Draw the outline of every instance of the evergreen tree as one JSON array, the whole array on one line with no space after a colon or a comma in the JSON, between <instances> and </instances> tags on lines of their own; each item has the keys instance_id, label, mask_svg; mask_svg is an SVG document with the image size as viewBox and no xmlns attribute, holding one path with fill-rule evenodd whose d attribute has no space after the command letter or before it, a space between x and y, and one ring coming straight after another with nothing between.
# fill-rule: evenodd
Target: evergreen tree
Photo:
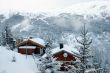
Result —
<instances>
[{"instance_id":1,"label":"evergreen tree","mask_svg":"<svg viewBox=\"0 0 110 73\"><path fill-rule=\"evenodd\" d=\"M6 40L6 44L10 44L12 39L11 40L12 36L11 31L10 30L8 26L8 24L5 28L5 34L6 38L5 36Z\"/></svg>"},{"instance_id":2,"label":"evergreen tree","mask_svg":"<svg viewBox=\"0 0 110 73\"><path fill-rule=\"evenodd\" d=\"M5 35L2 31L1 41L1 45L6 46L6 42Z\"/></svg>"},{"instance_id":3,"label":"evergreen tree","mask_svg":"<svg viewBox=\"0 0 110 73\"><path fill-rule=\"evenodd\" d=\"M3 46L7 46L8 45L12 51L14 47L15 49L15 42L14 42L12 34L10 29L8 25L6 25L4 29L6 31L2 32L2 44Z\"/></svg>"},{"instance_id":4,"label":"evergreen tree","mask_svg":"<svg viewBox=\"0 0 110 73\"><path fill-rule=\"evenodd\" d=\"M59 63L56 61L55 60L52 56L52 52L51 51L52 47L52 43L50 39L49 39L48 43L47 43L45 52L46 56L45 58L41 58L41 62L42 62L40 66L41 71L40 69L41 73L48 73L47 70L52 73L56 73L56 72L58 69Z\"/></svg>"},{"instance_id":5,"label":"evergreen tree","mask_svg":"<svg viewBox=\"0 0 110 73\"><path fill-rule=\"evenodd\" d=\"M92 41L88 35L88 31L85 27L85 23L84 25L81 29L81 40L77 40L77 41L81 46L80 47L80 51L79 49L80 53L80 62L81 60L80 65L80 73L96 73L96 71L92 63L92 57L93 57L90 52L90 48L89 48L92 42Z\"/></svg>"}]
</instances>

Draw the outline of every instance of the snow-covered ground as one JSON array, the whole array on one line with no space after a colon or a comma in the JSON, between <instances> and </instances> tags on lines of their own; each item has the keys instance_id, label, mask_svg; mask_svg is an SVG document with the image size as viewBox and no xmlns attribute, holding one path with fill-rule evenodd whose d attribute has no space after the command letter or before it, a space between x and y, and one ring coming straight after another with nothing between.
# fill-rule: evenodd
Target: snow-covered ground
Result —
<instances>
[{"instance_id":1,"label":"snow-covered ground","mask_svg":"<svg viewBox=\"0 0 110 73\"><path fill-rule=\"evenodd\" d=\"M38 63L39 63L38 60L38 58L35 59L37 60L36 62L30 54L30 56L28 55L26 59L26 55L23 55L16 52L14 52L10 50L8 50L4 47L0 46L0 73L39 73L37 66L35 63L35 62ZM15 54L16 60L16 62L12 62L12 59Z\"/></svg>"}]
</instances>

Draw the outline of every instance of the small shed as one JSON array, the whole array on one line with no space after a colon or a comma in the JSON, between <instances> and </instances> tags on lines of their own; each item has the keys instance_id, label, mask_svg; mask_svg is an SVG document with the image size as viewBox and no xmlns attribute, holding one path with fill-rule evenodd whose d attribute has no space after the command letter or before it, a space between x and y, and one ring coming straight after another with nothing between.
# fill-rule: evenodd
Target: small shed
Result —
<instances>
[{"instance_id":1,"label":"small shed","mask_svg":"<svg viewBox=\"0 0 110 73\"><path fill-rule=\"evenodd\" d=\"M18 53L25 54L32 55L32 53L39 54L43 54L45 52L43 51L45 47L44 41L42 39L36 38L32 39L34 38L28 38L30 39L26 39L21 42L18 44L17 45L18 49Z\"/></svg>"}]
</instances>

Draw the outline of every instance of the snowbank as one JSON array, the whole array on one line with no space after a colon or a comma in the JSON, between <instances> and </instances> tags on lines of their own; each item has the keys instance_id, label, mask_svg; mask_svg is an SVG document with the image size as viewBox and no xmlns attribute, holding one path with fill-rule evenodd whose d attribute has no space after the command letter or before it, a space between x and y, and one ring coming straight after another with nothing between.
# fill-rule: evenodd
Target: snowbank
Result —
<instances>
[{"instance_id":1,"label":"snowbank","mask_svg":"<svg viewBox=\"0 0 110 73\"><path fill-rule=\"evenodd\" d=\"M10 50L8 50L4 47L1 47L0 45L0 73L35 73L35 67L37 70L36 66L33 61L32 56L31 58L27 58L27 60L25 56L20 54L16 52L14 52ZM16 62L12 62L12 59L14 55L16 58ZM29 65L33 65L33 67L31 66Z\"/></svg>"}]
</instances>

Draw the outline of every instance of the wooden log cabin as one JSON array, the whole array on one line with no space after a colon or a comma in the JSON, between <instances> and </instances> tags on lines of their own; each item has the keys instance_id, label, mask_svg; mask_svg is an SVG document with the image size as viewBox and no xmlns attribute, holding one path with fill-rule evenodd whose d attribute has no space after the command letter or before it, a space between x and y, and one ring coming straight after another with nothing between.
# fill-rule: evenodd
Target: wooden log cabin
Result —
<instances>
[{"instance_id":1,"label":"wooden log cabin","mask_svg":"<svg viewBox=\"0 0 110 73\"><path fill-rule=\"evenodd\" d=\"M64 45L63 47L63 44L60 44L60 47L54 48L56 49L51 50L54 58L56 58L57 61L62 61L69 62L76 61L75 57L77 57L76 53L77 55L79 53L78 50L70 46Z\"/></svg>"},{"instance_id":2,"label":"wooden log cabin","mask_svg":"<svg viewBox=\"0 0 110 73\"><path fill-rule=\"evenodd\" d=\"M18 53L25 54L32 55L33 53L42 55L44 52L44 47L45 49L44 43L42 39L36 38L32 39L34 38L28 38L30 39L26 39L21 42L17 44L18 49Z\"/></svg>"},{"instance_id":3,"label":"wooden log cabin","mask_svg":"<svg viewBox=\"0 0 110 73\"><path fill-rule=\"evenodd\" d=\"M57 61L67 62L71 62L76 61L75 56L75 55L65 50L62 50L58 52L52 55L54 56L52 57L56 58Z\"/></svg>"},{"instance_id":4,"label":"wooden log cabin","mask_svg":"<svg viewBox=\"0 0 110 73\"><path fill-rule=\"evenodd\" d=\"M79 54L78 50L72 47L65 45L63 48L63 44L60 44L60 47L53 49L52 52L53 58L56 58L56 61L62 62L62 64L60 68L61 71L64 71L65 70L65 66L67 66L67 67L71 65L72 67L73 65L76 66L73 64L78 58L78 54Z\"/></svg>"}]
</instances>

